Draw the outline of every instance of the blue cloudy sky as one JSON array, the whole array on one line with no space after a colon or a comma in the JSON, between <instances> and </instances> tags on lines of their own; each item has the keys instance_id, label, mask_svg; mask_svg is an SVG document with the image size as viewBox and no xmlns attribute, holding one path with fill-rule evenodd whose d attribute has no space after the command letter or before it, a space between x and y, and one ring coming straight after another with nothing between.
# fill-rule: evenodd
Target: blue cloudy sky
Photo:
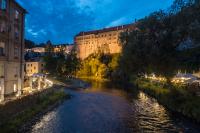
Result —
<instances>
[{"instance_id":1,"label":"blue cloudy sky","mask_svg":"<svg viewBox=\"0 0 200 133\"><path fill-rule=\"evenodd\" d=\"M142 18L142 17L146 16L152 12L161 9L166 9L172 4L173 0L17 0L28 12L26 19L26 38L34 41L37 43L45 42L50 39L52 42L57 44L62 43L72 43L74 35L75 35L81 31L85 31L124 24L132 23L136 19Z\"/></svg>"}]
</instances>

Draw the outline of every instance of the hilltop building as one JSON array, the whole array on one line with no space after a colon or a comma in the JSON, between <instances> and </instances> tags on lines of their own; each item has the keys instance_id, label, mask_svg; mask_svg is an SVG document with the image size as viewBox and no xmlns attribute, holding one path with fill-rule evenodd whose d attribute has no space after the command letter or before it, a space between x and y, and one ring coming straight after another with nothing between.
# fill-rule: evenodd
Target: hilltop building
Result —
<instances>
[{"instance_id":1,"label":"hilltop building","mask_svg":"<svg viewBox=\"0 0 200 133\"><path fill-rule=\"evenodd\" d=\"M75 45L62 44L58 44L60 45L55 45L54 47L54 51L53 49L54 53L64 52L64 54L70 54L74 46Z\"/></svg>"},{"instance_id":2,"label":"hilltop building","mask_svg":"<svg viewBox=\"0 0 200 133\"><path fill-rule=\"evenodd\" d=\"M45 48L43 47L35 47L30 50L34 51L32 52L44 54L45 52Z\"/></svg>"},{"instance_id":3,"label":"hilltop building","mask_svg":"<svg viewBox=\"0 0 200 133\"><path fill-rule=\"evenodd\" d=\"M120 44L120 39L119 41L120 33L127 31L129 31L135 29L135 28L134 24L127 24L129 25L124 25L115 27L100 29L102 30L97 30L85 32L81 32L77 35L75 36L74 40L77 50L78 57L81 59L85 59L86 58L90 55L94 53L100 52L113 54L116 53L120 53L122 49L122 47Z\"/></svg>"},{"instance_id":4,"label":"hilltop building","mask_svg":"<svg viewBox=\"0 0 200 133\"><path fill-rule=\"evenodd\" d=\"M14 0L0 0L0 101L4 101L4 96L7 95L16 94L17 96L21 95L21 91L23 87L24 73L23 75L24 69L24 23L26 11Z\"/></svg>"}]
</instances>

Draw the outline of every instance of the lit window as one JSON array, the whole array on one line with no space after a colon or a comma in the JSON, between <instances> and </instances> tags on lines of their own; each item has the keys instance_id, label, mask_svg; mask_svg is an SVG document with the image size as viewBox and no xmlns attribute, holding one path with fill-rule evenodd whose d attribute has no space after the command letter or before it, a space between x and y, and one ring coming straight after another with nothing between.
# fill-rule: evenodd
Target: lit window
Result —
<instances>
[{"instance_id":1,"label":"lit window","mask_svg":"<svg viewBox=\"0 0 200 133\"><path fill-rule=\"evenodd\" d=\"M6 0L0 0L0 5L1 9L5 10L6 8Z\"/></svg>"},{"instance_id":2,"label":"lit window","mask_svg":"<svg viewBox=\"0 0 200 133\"><path fill-rule=\"evenodd\" d=\"M13 87L14 92L17 92L17 85L15 84L13 85L14 89Z\"/></svg>"},{"instance_id":3,"label":"lit window","mask_svg":"<svg viewBox=\"0 0 200 133\"><path fill-rule=\"evenodd\" d=\"M4 56L5 54L5 42L0 42L0 56Z\"/></svg>"},{"instance_id":4,"label":"lit window","mask_svg":"<svg viewBox=\"0 0 200 133\"><path fill-rule=\"evenodd\" d=\"M19 11L15 10L15 19L19 19Z\"/></svg>"}]
</instances>

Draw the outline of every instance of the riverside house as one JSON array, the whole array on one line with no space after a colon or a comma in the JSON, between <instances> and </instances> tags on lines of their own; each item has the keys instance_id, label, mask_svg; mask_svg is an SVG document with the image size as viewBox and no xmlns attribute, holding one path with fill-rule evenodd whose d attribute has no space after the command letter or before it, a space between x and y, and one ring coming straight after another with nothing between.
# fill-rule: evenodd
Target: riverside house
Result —
<instances>
[{"instance_id":1,"label":"riverside house","mask_svg":"<svg viewBox=\"0 0 200 133\"><path fill-rule=\"evenodd\" d=\"M15 95L17 96L21 95L21 91L23 87L24 73L24 27L26 10L21 7L15 0L0 0L0 101L3 101L5 96L11 95Z\"/></svg>"}]
</instances>

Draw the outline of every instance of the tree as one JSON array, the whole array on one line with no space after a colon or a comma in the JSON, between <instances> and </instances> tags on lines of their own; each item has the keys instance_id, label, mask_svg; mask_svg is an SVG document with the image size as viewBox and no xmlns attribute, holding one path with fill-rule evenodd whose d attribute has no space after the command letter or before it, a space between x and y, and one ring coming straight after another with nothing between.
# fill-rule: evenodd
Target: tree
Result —
<instances>
[{"instance_id":1,"label":"tree","mask_svg":"<svg viewBox=\"0 0 200 133\"><path fill-rule=\"evenodd\" d=\"M55 51L54 50L53 46L50 40L46 42L45 49L46 54L51 54Z\"/></svg>"},{"instance_id":2,"label":"tree","mask_svg":"<svg viewBox=\"0 0 200 133\"><path fill-rule=\"evenodd\" d=\"M129 33L123 33L121 37L123 47L123 51L120 63L120 67L123 68L119 71L123 70L122 74L124 75L123 73L128 76L141 74L144 73L156 73L157 75L161 75L169 79L175 74L176 68L176 46L177 42L175 38L173 36L173 27L170 25L171 19L166 16L165 14L160 11L152 14L147 18L141 20L137 26L139 30L133 31Z\"/></svg>"},{"instance_id":3,"label":"tree","mask_svg":"<svg viewBox=\"0 0 200 133\"><path fill-rule=\"evenodd\" d=\"M35 47L35 43L33 41L25 39L25 48L30 49L34 47Z\"/></svg>"}]
</instances>

